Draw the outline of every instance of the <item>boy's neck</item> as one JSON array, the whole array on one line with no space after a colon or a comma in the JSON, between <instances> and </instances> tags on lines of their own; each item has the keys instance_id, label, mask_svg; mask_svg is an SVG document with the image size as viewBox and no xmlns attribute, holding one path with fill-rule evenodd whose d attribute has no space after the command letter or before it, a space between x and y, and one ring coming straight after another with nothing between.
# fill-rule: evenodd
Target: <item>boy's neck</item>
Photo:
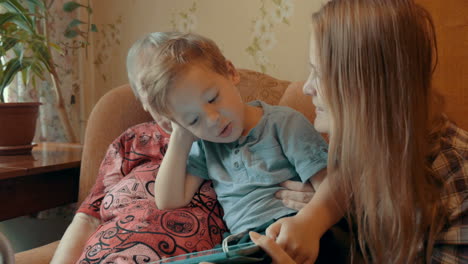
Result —
<instances>
[{"instance_id":1,"label":"boy's neck","mask_svg":"<svg viewBox=\"0 0 468 264\"><path fill-rule=\"evenodd\" d=\"M263 111L262 107L257 107L246 104L244 104L244 129L242 133L242 137L248 135L251 130L256 126L262 117L263 115Z\"/></svg>"}]
</instances>

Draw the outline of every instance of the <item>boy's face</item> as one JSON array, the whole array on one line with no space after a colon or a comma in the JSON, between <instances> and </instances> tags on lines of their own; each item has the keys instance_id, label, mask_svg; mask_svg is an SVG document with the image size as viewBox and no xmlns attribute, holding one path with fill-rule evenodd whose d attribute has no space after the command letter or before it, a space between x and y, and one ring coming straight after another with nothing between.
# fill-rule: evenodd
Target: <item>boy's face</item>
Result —
<instances>
[{"instance_id":1,"label":"boy's face","mask_svg":"<svg viewBox=\"0 0 468 264\"><path fill-rule=\"evenodd\" d=\"M241 136L244 129L244 110L245 106L236 87L239 81L239 76L230 62L227 62L229 70L228 76L224 76L214 71L209 67L203 63L197 63L190 66L178 75L177 79L169 91L168 98L173 120L189 131L197 137L201 139L213 142L224 143L232 142L236 140Z\"/></svg>"}]
</instances>

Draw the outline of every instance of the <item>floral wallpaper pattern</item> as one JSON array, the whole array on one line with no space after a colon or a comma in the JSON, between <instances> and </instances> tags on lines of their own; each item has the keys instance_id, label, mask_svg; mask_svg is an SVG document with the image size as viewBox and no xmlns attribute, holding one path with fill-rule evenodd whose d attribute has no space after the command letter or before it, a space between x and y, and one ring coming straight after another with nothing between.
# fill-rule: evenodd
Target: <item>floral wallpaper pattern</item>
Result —
<instances>
[{"instance_id":1,"label":"floral wallpaper pattern","mask_svg":"<svg viewBox=\"0 0 468 264\"><path fill-rule=\"evenodd\" d=\"M274 66L268 56L268 51L272 50L278 42L274 31L276 26L283 24L289 27L290 23L289 20L294 12L294 3L290 0L260 0L261 7L259 8L260 15L252 20L251 39L251 43L245 50L251 58L256 66L258 66L261 72L266 73L268 67ZM174 12L172 14L171 24L174 31L187 32L195 32L198 25L198 18L196 13L197 9L197 1L194 1L189 9L184 11Z\"/></svg>"},{"instance_id":2,"label":"floral wallpaper pattern","mask_svg":"<svg viewBox=\"0 0 468 264\"><path fill-rule=\"evenodd\" d=\"M194 32L197 26L198 19L197 18L196 14L195 14L197 10L197 1L194 1L191 6L187 11L173 12L171 21L172 29L173 31L186 32Z\"/></svg>"},{"instance_id":3,"label":"floral wallpaper pattern","mask_svg":"<svg viewBox=\"0 0 468 264\"><path fill-rule=\"evenodd\" d=\"M122 16L118 16L112 23L98 25L99 29L94 43L95 47L96 53L93 63L94 64L99 77L105 82L107 82L110 74L108 66L111 57L115 55L115 53L118 49L121 44L121 32Z\"/></svg>"},{"instance_id":4,"label":"floral wallpaper pattern","mask_svg":"<svg viewBox=\"0 0 468 264\"><path fill-rule=\"evenodd\" d=\"M269 66L273 66L272 62L269 60L267 52L271 50L277 43L276 35L274 29L277 25L284 24L289 25L289 18L293 15L294 7L292 0L261 0L260 16L253 20L252 39L251 44L246 48L246 52L250 55L256 65L260 68L261 72L266 73Z\"/></svg>"}]
</instances>

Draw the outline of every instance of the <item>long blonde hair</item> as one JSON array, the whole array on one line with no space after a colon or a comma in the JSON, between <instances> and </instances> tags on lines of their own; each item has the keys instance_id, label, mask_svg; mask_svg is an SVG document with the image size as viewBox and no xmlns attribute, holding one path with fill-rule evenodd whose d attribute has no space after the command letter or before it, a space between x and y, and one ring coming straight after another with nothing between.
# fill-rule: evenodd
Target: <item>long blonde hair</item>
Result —
<instances>
[{"instance_id":1,"label":"long blonde hair","mask_svg":"<svg viewBox=\"0 0 468 264\"><path fill-rule=\"evenodd\" d=\"M330 143L328 167L331 185L344 195L349 214L356 226L358 244L366 262L381 263L413 263L422 261L420 254L426 252L425 259L429 260L435 237L442 227L444 210L440 203L442 181L429 167L426 160L429 150L429 107L431 96L431 81L437 55L433 22L427 11L410 0L332 0L312 16L323 96L328 104L332 118L330 130Z\"/></svg>"}]
</instances>

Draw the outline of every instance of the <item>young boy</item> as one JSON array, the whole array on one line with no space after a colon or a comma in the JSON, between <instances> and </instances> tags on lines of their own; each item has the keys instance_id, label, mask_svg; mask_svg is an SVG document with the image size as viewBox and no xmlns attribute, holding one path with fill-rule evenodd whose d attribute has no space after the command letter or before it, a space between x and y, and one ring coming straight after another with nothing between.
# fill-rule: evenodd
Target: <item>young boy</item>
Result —
<instances>
[{"instance_id":1,"label":"young boy","mask_svg":"<svg viewBox=\"0 0 468 264\"><path fill-rule=\"evenodd\" d=\"M205 179L212 180L219 201L224 210L224 219L231 233L239 233L262 225L273 220L295 213L293 209L288 208L279 200L274 198L274 193L280 189L279 183L291 179L304 182L310 179L316 187L317 184L313 179L324 174L327 161L327 144L313 126L302 114L287 107L272 106L260 101L255 101L247 104L243 102L236 86L240 80L239 74L230 61L226 60L214 42L204 37L195 34L167 33L157 32L148 35L134 44L128 53L127 68L132 88L146 110L167 130L172 129L169 146L161 165L155 183L155 200L159 209L172 209L186 206Z\"/></svg>"}]
</instances>

